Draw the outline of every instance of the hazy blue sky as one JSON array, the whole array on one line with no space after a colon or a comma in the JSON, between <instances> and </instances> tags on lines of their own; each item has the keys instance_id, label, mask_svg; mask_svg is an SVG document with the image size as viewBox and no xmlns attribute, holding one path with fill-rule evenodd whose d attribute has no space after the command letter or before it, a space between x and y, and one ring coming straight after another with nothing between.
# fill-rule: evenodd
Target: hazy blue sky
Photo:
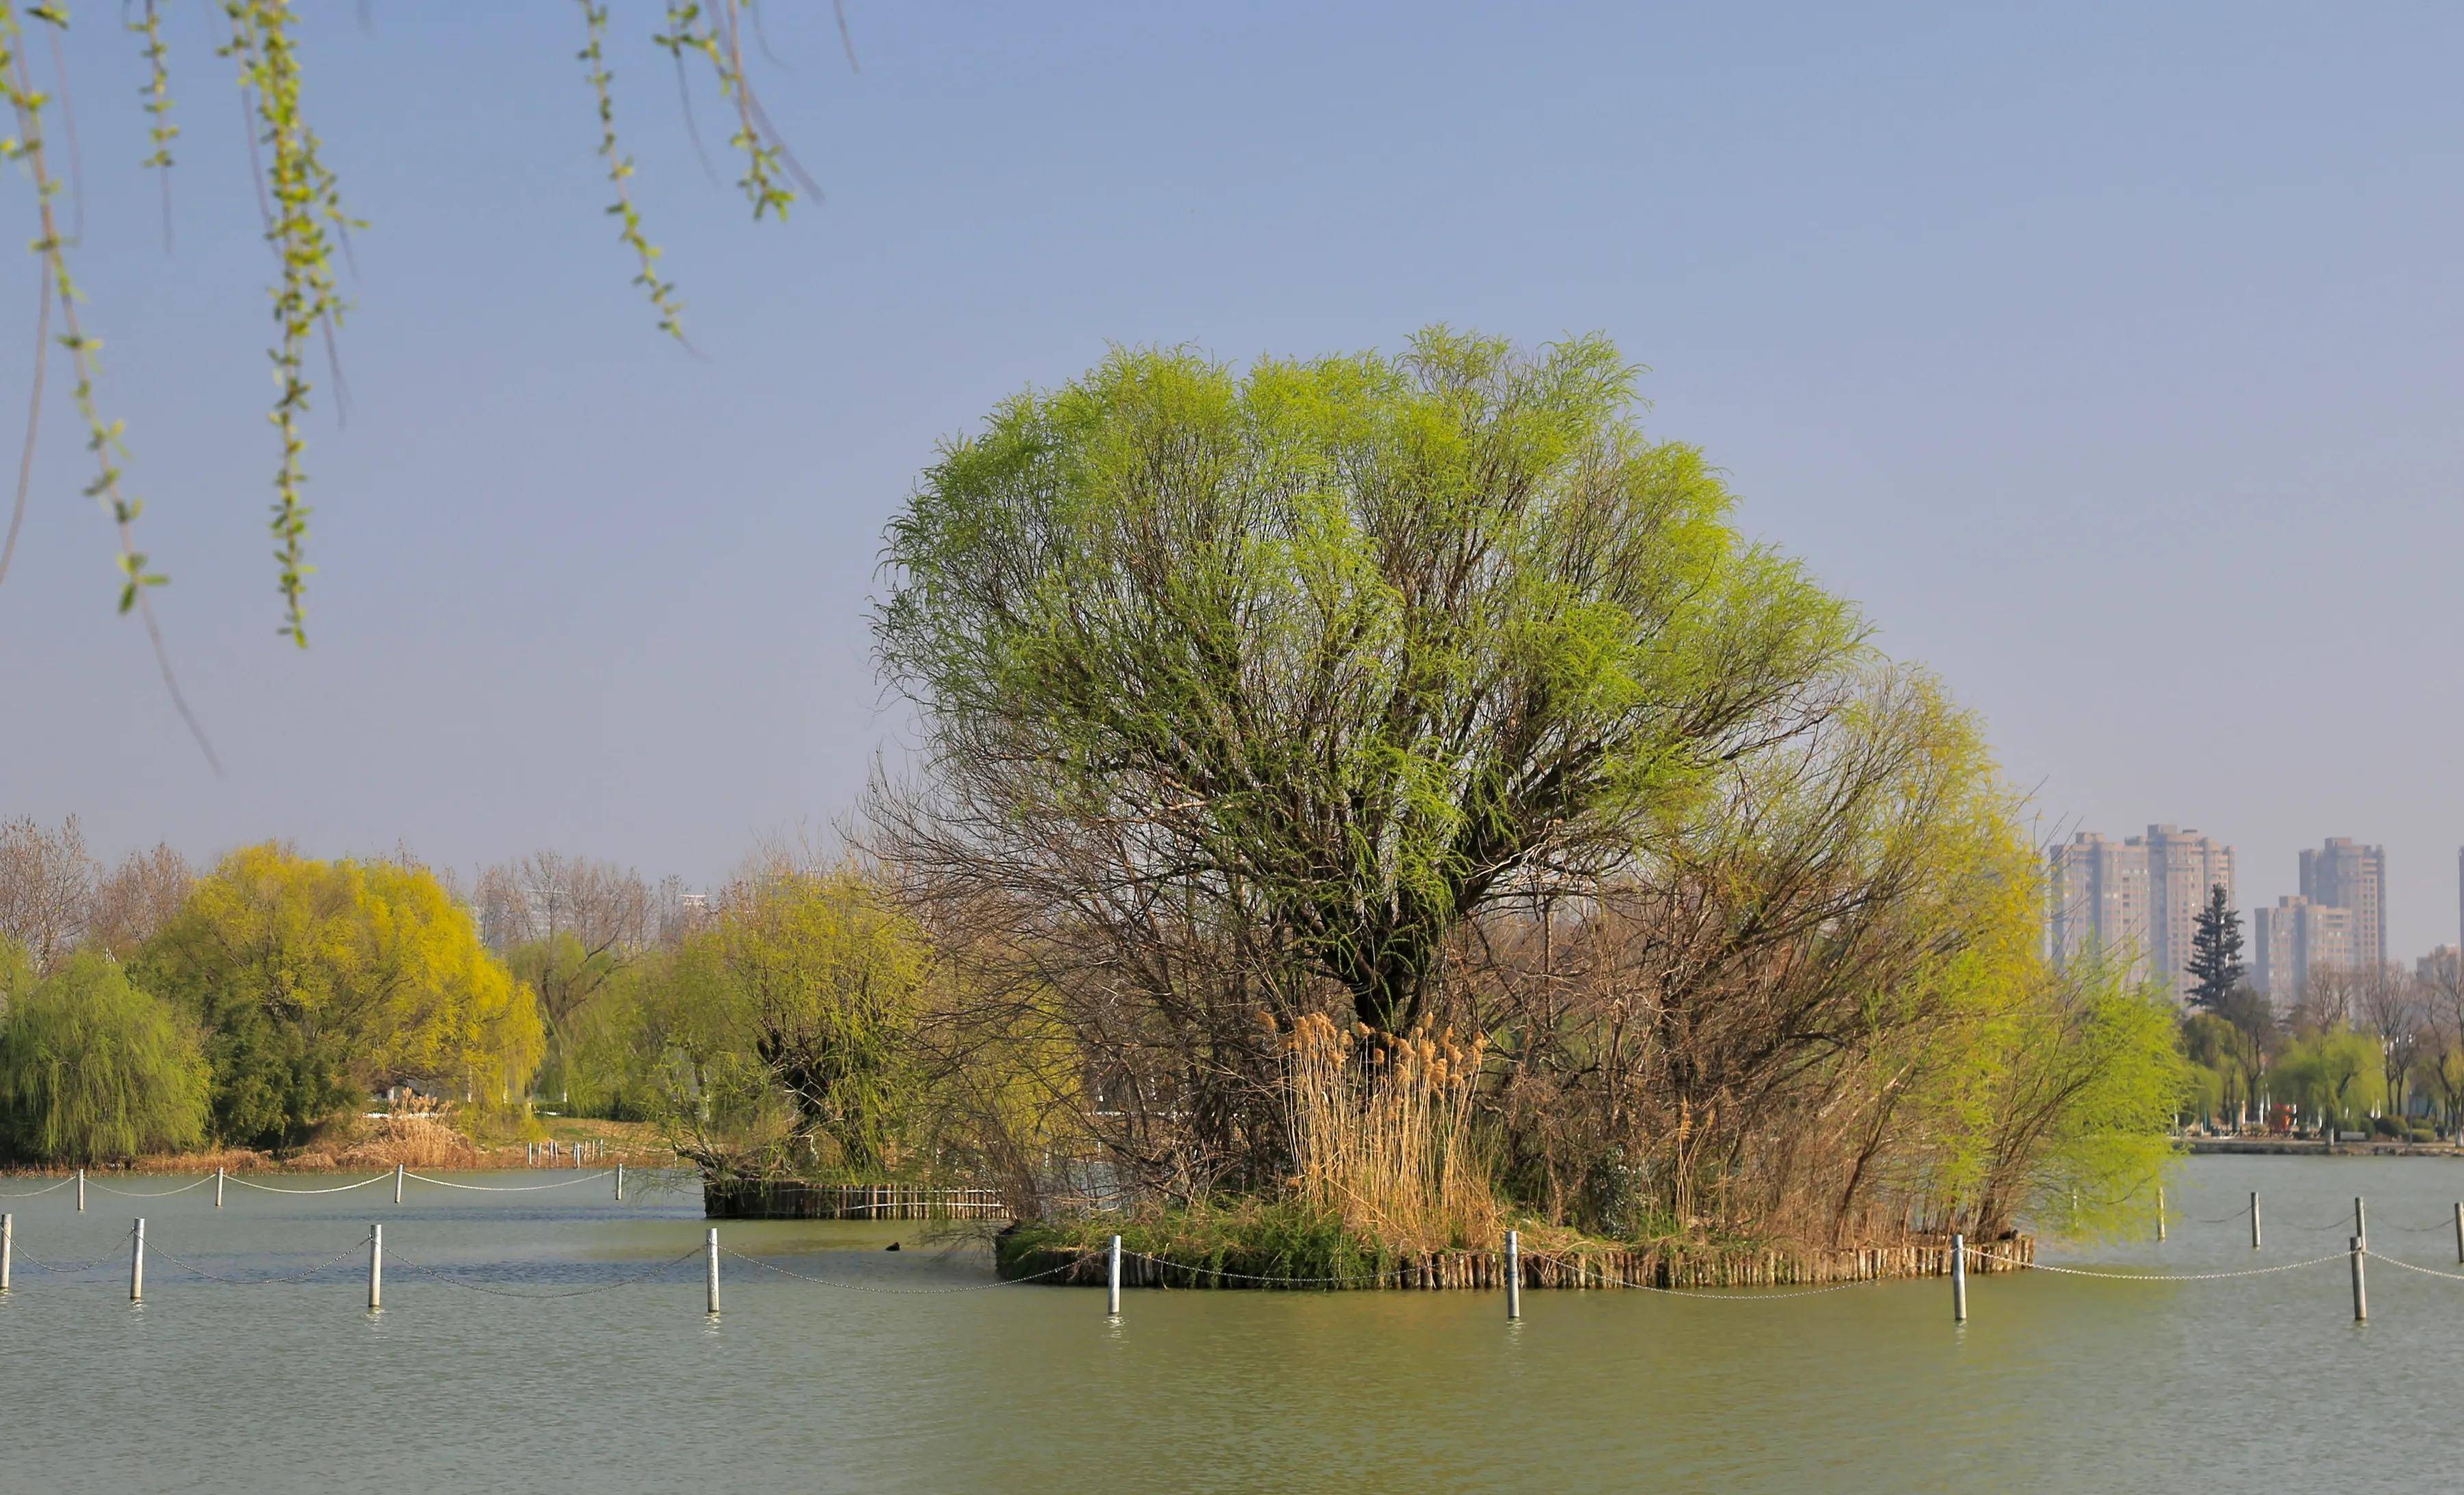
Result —
<instances>
[{"instance_id":1,"label":"hazy blue sky","mask_svg":"<svg viewBox=\"0 0 2464 1495\"><path fill-rule=\"evenodd\" d=\"M315 424L313 651L281 644L267 552L266 274L236 105L200 5L170 8L182 136L175 253L165 255L135 93L143 68L108 6L87 6L70 50L89 199L80 258L154 557L175 579L159 601L181 669L231 770L219 782L181 737L133 624L113 617L108 530L79 496L83 457L56 381L32 518L0 601L0 813L77 814L107 853L165 838L199 857L268 834L329 854L395 845L462 868L551 845L710 880L761 833L837 814L890 737L863 624L883 524L934 448L1008 392L1078 373L1113 341L1189 341L1235 358L1388 345L1435 319L1536 340L1596 328L1648 366L1654 429L1699 443L1731 474L1747 520L1868 607L1888 648L1944 671L2056 828L2196 824L2239 847L2244 905L2294 890L2298 846L2346 833L2388 846L2395 955L2454 938L2464 811L2454 569L2464 527L2461 9L2451 6L1055 6L847 3L863 72L849 75L822 0L772 6L768 105L829 196L757 231L693 161L648 3L615 0L622 121L702 361L657 337L607 226L573 4L410 6L332 2L308 10L309 99L352 204L366 218L343 353L356 404L347 429ZM35 277L22 262L0 303L0 349L28 344ZM32 215L12 182L0 238L22 243ZM26 364L0 361L0 406L23 398ZM726 134L707 88L699 111L715 156Z\"/></svg>"}]
</instances>

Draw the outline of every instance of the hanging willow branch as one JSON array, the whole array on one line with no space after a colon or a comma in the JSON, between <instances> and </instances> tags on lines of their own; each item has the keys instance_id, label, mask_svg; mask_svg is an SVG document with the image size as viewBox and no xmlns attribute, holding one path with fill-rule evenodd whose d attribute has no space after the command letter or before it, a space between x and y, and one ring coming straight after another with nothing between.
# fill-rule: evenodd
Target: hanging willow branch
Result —
<instances>
[{"instance_id":1,"label":"hanging willow branch","mask_svg":"<svg viewBox=\"0 0 2464 1495\"><path fill-rule=\"evenodd\" d=\"M279 447L270 520L282 612L279 633L304 648L309 518L303 423L318 391L305 373L311 341L323 340L338 399L343 394L335 339L350 304L338 289L333 254L349 255L349 230L363 226L349 215L306 111L294 0L217 0L230 33L216 54L235 63L260 210L277 269L268 291L275 331L268 354L277 388L269 415ZM81 326L69 252L77 235L60 230L55 204L62 187L44 143L45 111L56 105L67 133L66 94L36 89L27 53L29 22L50 27L55 55L71 21L69 0L0 1L0 97L14 119L16 133L0 142L0 160L23 165L32 184L41 231L32 247L38 262L38 315L26 442L7 540L0 542L0 579L6 578L31 489L33 451L51 346L66 348L75 379L73 396L97 465L85 491L109 515L119 539L120 610L143 614L167 683L171 676L145 594L166 580L134 545L134 526L143 503L124 491L122 427L99 411L98 341ZM683 68L688 53L707 66L737 120L729 143L742 162L741 188L756 220L784 215L800 190L818 198L819 189L781 142L746 73L742 38L752 0L661 0L665 25L650 37ZM611 9L606 0L579 0L585 33L580 54L599 119L598 149L614 197L608 209L662 332L685 341L676 285L659 275L661 252L648 237L633 190L634 162L620 146L606 42ZM174 121L168 49L162 23L167 0L139 0L121 24L139 40L148 152L139 165L160 175L165 250L172 239L170 171L181 128ZM202 744L205 738L172 683L171 694ZM836 7L842 41L847 36L843 7Z\"/></svg>"},{"instance_id":2,"label":"hanging willow branch","mask_svg":"<svg viewBox=\"0 0 2464 1495\"><path fill-rule=\"evenodd\" d=\"M142 167L156 169L160 175L165 253L172 249L172 228L170 169L174 164L170 143L181 132L171 119L167 48L161 34L158 0L145 0L139 19L127 23L127 29L141 37L144 43L141 55L148 65L148 80L141 91L148 120L148 138L153 151L140 163Z\"/></svg>"},{"instance_id":3,"label":"hanging willow branch","mask_svg":"<svg viewBox=\"0 0 2464 1495\"><path fill-rule=\"evenodd\" d=\"M290 0L225 0L233 33L225 53L239 61L241 81L254 100L260 139L268 150L268 191L272 220L266 234L275 253L279 274L271 293L277 337L270 355L278 391L270 418L279 433L279 451L272 521L285 618L280 631L303 649L306 644L303 600L308 566L303 544L307 529L301 417L309 409L314 387L305 375L305 350L319 329L332 336L348 306L336 288L332 263L333 234L355 225L342 209L337 179L321 159L319 138L302 114L300 76Z\"/></svg>"},{"instance_id":4,"label":"hanging willow branch","mask_svg":"<svg viewBox=\"0 0 2464 1495\"><path fill-rule=\"evenodd\" d=\"M50 99L32 84L22 26L15 11L0 5L0 90L14 117L17 134L0 141L0 157L24 164L33 183L39 232L31 247L40 263L48 308L56 307L64 330L57 341L69 352L76 377L72 399L87 430L87 447L96 459L96 473L83 492L107 511L115 527L121 582L119 610L140 612L171 701L217 774L222 771L209 741L179 689L147 592L167 579L147 569L147 558L134 546L134 525L143 503L124 491L120 461L125 458L121 423L103 419L96 392L100 343L86 333L77 311L79 297L57 219L58 182L51 172L41 122ZM68 25L65 12L54 5L27 7L26 16L62 30ZM19 504L22 509L31 465L31 450L21 469ZM39 410L40 382L33 394L33 409Z\"/></svg>"},{"instance_id":5,"label":"hanging willow branch","mask_svg":"<svg viewBox=\"0 0 2464 1495\"><path fill-rule=\"evenodd\" d=\"M584 18L586 44L577 56L586 64L586 78L592 89L601 128L600 157L606 163L608 178L616 198L606 211L618 220L620 240L634 253L640 269L632 283L641 286L657 314L659 328L683 342L680 303L674 299L674 283L659 278L656 265L662 252L648 239L628 186L636 170L631 158L621 151L615 127L611 72L605 60L605 40L608 12L605 5L594 5L591 0L578 0Z\"/></svg>"}]
</instances>

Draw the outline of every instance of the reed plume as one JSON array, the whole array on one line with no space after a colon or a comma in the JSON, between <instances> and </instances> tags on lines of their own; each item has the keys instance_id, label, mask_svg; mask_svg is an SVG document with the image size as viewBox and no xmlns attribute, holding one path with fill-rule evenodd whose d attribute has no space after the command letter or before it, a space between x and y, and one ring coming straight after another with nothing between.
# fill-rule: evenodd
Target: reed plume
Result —
<instances>
[{"instance_id":1,"label":"reed plume","mask_svg":"<svg viewBox=\"0 0 2464 1495\"><path fill-rule=\"evenodd\" d=\"M1322 1014L1300 1018L1284 1040L1287 1120L1295 1170L1289 1183L1296 1197L1339 1218L1347 1227L1389 1246L1423 1251L1491 1242L1498 1232L1499 1213L1488 1173L1477 1152L1471 1125L1472 1096L1485 1051L1485 1039L1458 1042L1451 1029L1432 1036L1425 1028L1399 1037L1376 1033L1363 1025L1343 1028Z\"/></svg>"}]
</instances>

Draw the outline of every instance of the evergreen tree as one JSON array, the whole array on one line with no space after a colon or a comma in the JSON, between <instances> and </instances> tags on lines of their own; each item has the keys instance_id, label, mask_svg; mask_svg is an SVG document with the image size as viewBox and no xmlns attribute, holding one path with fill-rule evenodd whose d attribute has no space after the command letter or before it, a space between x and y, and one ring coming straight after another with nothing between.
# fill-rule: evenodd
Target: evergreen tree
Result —
<instances>
[{"instance_id":1,"label":"evergreen tree","mask_svg":"<svg viewBox=\"0 0 2464 1495\"><path fill-rule=\"evenodd\" d=\"M2243 940L2238 911L2231 907L2224 886L2212 884L2206 906L2196 917L2191 953L2188 967L2194 983L2189 999L2192 1006L2214 1011L2241 981L2245 971L2240 961Z\"/></svg>"}]
</instances>

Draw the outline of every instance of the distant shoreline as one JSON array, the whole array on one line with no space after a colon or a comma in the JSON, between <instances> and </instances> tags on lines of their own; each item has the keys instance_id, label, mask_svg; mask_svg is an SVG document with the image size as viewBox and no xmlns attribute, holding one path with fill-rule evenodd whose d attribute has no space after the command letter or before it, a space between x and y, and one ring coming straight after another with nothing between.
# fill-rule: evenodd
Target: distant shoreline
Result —
<instances>
[{"instance_id":1,"label":"distant shoreline","mask_svg":"<svg viewBox=\"0 0 2464 1495\"><path fill-rule=\"evenodd\" d=\"M2464 1156L2464 1148L2453 1142L2431 1143L2382 1141L2339 1143L2331 1149L2320 1140L2294 1138L2186 1138L2186 1151L2194 1155L2287 1155L2350 1157L2398 1156L2449 1157Z\"/></svg>"}]
</instances>

